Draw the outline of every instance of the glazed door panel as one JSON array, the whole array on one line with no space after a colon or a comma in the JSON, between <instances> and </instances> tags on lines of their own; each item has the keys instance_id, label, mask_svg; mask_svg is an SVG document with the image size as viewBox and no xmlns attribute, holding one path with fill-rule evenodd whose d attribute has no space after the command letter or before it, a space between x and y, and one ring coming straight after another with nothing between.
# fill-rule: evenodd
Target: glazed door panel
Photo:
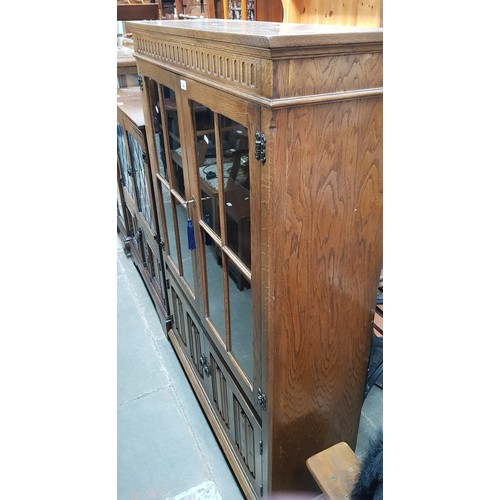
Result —
<instances>
[{"instance_id":1,"label":"glazed door panel","mask_svg":"<svg viewBox=\"0 0 500 500\"><path fill-rule=\"evenodd\" d=\"M254 137L259 125L259 107L167 72L161 76L161 81L144 76L147 108L153 128L156 192L159 203L161 238L166 263L225 361L230 366L241 389L260 418L262 410L258 397L261 386L261 358L260 303L254 299L255 285L258 281L258 262L252 269L252 253L258 254L259 234L251 229L259 227L258 199L261 163L255 159Z\"/></svg>"},{"instance_id":2,"label":"glazed door panel","mask_svg":"<svg viewBox=\"0 0 500 500\"><path fill-rule=\"evenodd\" d=\"M260 309L255 299L254 278L258 273L258 265L252 267L252 250L259 243L252 231L253 227L259 228L258 211L252 211L252 205L259 205L253 186L260 184L260 162L255 159L254 140L259 121L259 111L257 107L239 99L206 88L194 81L181 80L181 97L187 100L190 120L187 126L192 154L188 165L191 191L191 197L194 201L193 221L196 231L196 253L201 280L200 295L203 301L199 310L201 320L217 350L226 363L257 414L261 416L262 409L259 403L258 392L261 387L261 364Z\"/></svg>"},{"instance_id":3,"label":"glazed door panel","mask_svg":"<svg viewBox=\"0 0 500 500\"><path fill-rule=\"evenodd\" d=\"M187 227L192 217L191 213L192 207L186 191L187 180L184 167L186 153L186 149L181 140L180 126L181 119L177 107L176 93L174 89L175 83L163 84L147 77L144 79L146 94L146 100L153 127L154 145L153 150L155 165L156 194L159 201L159 223L161 235L161 243L164 253L164 259L175 278L179 283L189 301L195 306L197 294L196 265L193 252L192 243L188 236Z\"/></svg>"}]
</instances>

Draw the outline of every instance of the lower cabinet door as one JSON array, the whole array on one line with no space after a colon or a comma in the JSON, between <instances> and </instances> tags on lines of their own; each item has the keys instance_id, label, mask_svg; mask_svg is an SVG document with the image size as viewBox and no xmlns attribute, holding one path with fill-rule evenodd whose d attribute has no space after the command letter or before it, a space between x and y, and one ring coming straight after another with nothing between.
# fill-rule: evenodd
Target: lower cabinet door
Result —
<instances>
[{"instance_id":1,"label":"lower cabinet door","mask_svg":"<svg viewBox=\"0 0 500 500\"><path fill-rule=\"evenodd\" d=\"M209 360L210 371L209 398L219 421L234 449L238 461L243 472L252 486L257 496L259 496L262 483L262 452L263 448L262 437L262 427L247 403L242 392L238 388L233 377L207 337L205 339Z\"/></svg>"},{"instance_id":2,"label":"lower cabinet door","mask_svg":"<svg viewBox=\"0 0 500 500\"><path fill-rule=\"evenodd\" d=\"M232 458L228 457L237 477L252 489L257 498L263 488L262 459L263 444L262 439L262 425L257 416L252 410L230 371L202 326L200 321L175 279L168 275L168 289L172 315L172 332L176 340L176 346L180 347L180 352L176 349L178 355L184 358L184 362L189 364L190 370L203 390L203 397L210 406L210 414L216 420L216 424L209 419L212 427L217 426L216 434L220 440L219 432L223 432L223 439L233 448Z\"/></svg>"}]
</instances>

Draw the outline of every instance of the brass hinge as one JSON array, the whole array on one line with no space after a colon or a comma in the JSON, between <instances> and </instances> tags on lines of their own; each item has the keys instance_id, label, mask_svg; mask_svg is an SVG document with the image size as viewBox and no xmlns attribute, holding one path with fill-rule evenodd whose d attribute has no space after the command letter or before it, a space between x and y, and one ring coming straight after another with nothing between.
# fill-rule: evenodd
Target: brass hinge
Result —
<instances>
[{"instance_id":1,"label":"brass hinge","mask_svg":"<svg viewBox=\"0 0 500 500\"><path fill-rule=\"evenodd\" d=\"M266 139L263 133L257 132L256 131L255 138L255 158L259 161L263 163L265 163L266 159Z\"/></svg>"}]
</instances>

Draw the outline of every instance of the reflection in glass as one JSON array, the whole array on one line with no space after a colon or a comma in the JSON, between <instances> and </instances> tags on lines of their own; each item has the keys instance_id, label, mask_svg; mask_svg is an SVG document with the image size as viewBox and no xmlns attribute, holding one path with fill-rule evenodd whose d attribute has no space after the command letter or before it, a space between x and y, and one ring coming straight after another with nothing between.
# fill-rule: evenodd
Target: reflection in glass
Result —
<instances>
[{"instance_id":1,"label":"reflection in glass","mask_svg":"<svg viewBox=\"0 0 500 500\"><path fill-rule=\"evenodd\" d=\"M162 134L155 128L154 136L155 142L155 147L158 165L158 170L160 174L163 177L168 180L168 175L166 167L166 161Z\"/></svg>"},{"instance_id":2,"label":"reflection in glass","mask_svg":"<svg viewBox=\"0 0 500 500\"><path fill-rule=\"evenodd\" d=\"M139 143L130 132L127 132L127 136L131 154L132 166L137 196L138 211L142 212L148 224L151 228L153 227L152 216L148 186L146 178L145 161L146 156Z\"/></svg>"},{"instance_id":3,"label":"reflection in glass","mask_svg":"<svg viewBox=\"0 0 500 500\"><path fill-rule=\"evenodd\" d=\"M223 284L223 275L220 258L220 249L214 245L206 247L205 257L206 256L207 287L208 297L208 316L224 342L226 342L225 325L224 295Z\"/></svg>"},{"instance_id":4,"label":"reflection in glass","mask_svg":"<svg viewBox=\"0 0 500 500\"><path fill-rule=\"evenodd\" d=\"M168 242L165 243L165 249L168 255L169 254L175 265L178 270L179 265L178 262L178 257L176 245L175 229L172 208L172 197L168 188L161 182L163 203L167 233Z\"/></svg>"},{"instance_id":5,"label":"reflection in glass","mask_svg":"<svg viewBox=\"0 0 500 500\"><path fill-rule=\"evenodd\" d=\"M247 288L239 289L235 281L229 279L229 302L230 316L231 350L233 355L249 380L252 381L253 375L253 335L252 312L252 293L251 288Z\"/></svg>"},{"instance_id":6,"label":"reflection in glass","mask_svg":"<svg viewBox=\"0 0 500 500\"><path fill-rule=\"evenodd\" d=\"M176 190L185 199L185 190L183 166L182 158L183 154L180 138L180 129L178 121L177 105L174 91L168 87L160 85L163 93L163 100L164 114L166 122L166 131L168 139L168 145L172 162L172 172L173 178L171 181L171 188Z\"/></svg>"},{"instance_id":7,"label":"reflection in glass","mask_svg":"<svg viewBox=\"0 0 500 500\"><path fill-rule=\"evenodd\" d=\"M219 180L217 170L215 128L215 116L213 111L193 101L191 103L192 112L195 125L197 162L197 172L199 179L200 192L199 197L202 201L202 208L204 221L220 236L220 230L218 210L218 188Z\"/></svg>"},{"instance_id":8,"label":"reflection in glass","mask_svg":"<svg viewBox=\"0 0 500 500\"><path fill-rule=\"evenodd\" d=\"M163 127L162 118L160 112L158 85L155 81L151 81L149 86L150 90L150 106L153 125L156 157L158 166L158 170L161 176L168 180L167 162L166 160L163 136Z\"/></svg>"},{"instance_id":9,"label":"reflection in glass","mask_svg":"<svg viewBox=\"0 0 500 500\"><path fill-rule=\"evenodd\" d=\"M170 182L170 189L174 189L185 199L185 190L183 164L182 158L183 154L180 138L180 129L178 121L177 105L174 91L168 87L153 82L151 96L152 101L151 105L155 137L155 142L160 175ZM169 179L169 171L167 168L167 159L165 151L165 144L164 140L167 140L170 157L172 161L172 179Z\"/></svg>"},{"instance_id":10,"label":"reflection in glass","mask_svg":"<svg viewBox=\"0 0 500 500\"><path fill-rule=\"evenodd\" d=\"M194 251L189 250L187 232L187 215L185 207L175 200L178 225L179 229L180 249L183 271L183 275L193 293L195 289L194 285L193 268L192 260Z\"/></svg>"},{"instance_id":11,"label":"reflection in glass","mask_svg":"<svg viewBox=\"0 0 500 500\"><path fill-rule=\"evenodd\" d=\"M126 147L122 125L118 123L117 128L117 149L120 168L121 174L121 180L123 185L132 196L132 186L131 179L128 173L128 163L126 151Z\"/></svg>"},{"instance_id":12,"label":"reflection in glass","mask_svg":"<svg viewBox=\"0 0 500 500\"><path fill-rule=\"evenodd\" d=\"M224 152L224 161L230 164L227 177L224 184L224 208L226 227L226 243L232 249L250 270L251 265L250 250L250 187L249 164L248 133L246 128L226 118L228 132L226 134L230 140L231 147Z\"/></svg>"},{"instance_id":13,"label":"reflection in glass","mask_svg":"<svg viewBox=\"0 0 500 500\"><path fill-rule=\"evenodd\" d=\"M248 131L246 127L227 117L216 113L191 100L192 119L195 127L197 160L196 170L198 178L199 191L198 196L202 203L202 216L204 221L221 239L223 247L211 239L202 227L206 259L207 287L206 293L208 317L241 368L249 380L253 381L253 340L251 283L239 269L245 267L251 272L250 209L250 188ZM229 305L224 299L224 290L223 285L226 281L229 292ZM219 212L222 202L225 227L224 235ZM229 331L226 330L225 318L229 318ZM220 173L217 163L223 166ZM226 249L232 250L231 256Z\"/></svg>"},{"instance_id":14,"label":"reflection in glass","mask_svg":"<svg viewBox=\"0 0 500 500\"><path fill-rule=\"evenodd\" d=\"M123 220L124 219L122 203L119 189L117 186L117 216L121 219Z\"/></svg>"}]
</instances>

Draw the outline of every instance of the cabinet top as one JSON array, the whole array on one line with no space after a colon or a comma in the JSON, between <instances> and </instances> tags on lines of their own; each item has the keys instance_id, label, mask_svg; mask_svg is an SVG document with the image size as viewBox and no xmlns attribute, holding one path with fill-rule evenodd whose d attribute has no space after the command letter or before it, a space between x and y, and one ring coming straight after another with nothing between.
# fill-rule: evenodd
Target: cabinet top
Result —
<instances>
[{"instance_id":1,"label":"cabinet top","mask_svg":"<svg viewBox=\"0 0 500 500\"><path fill-rule=\"evenodd\" d=\"M136 31L183 36L195 39L218 41L230 44L244 45L261 48L269 49L293 47L301 47L324 46L382 42L383 29L381 28L289 23L281 23L257 21L246 21L215 19L198 19L194 20L146 21L127 21L127 30Z\"/></svg>"},{"instance_id":2,"label":"cabinet top","mask_svg":"<svg viewBox=\"0 0 500 500\"><path fill-rule=\"evenodd\" d=\"M128 88L117 88L117 107L120 112L128 117L138 128L142 128L145 125L141 91L139 87L132 87Z\"/></svg>"}]
</instances>

